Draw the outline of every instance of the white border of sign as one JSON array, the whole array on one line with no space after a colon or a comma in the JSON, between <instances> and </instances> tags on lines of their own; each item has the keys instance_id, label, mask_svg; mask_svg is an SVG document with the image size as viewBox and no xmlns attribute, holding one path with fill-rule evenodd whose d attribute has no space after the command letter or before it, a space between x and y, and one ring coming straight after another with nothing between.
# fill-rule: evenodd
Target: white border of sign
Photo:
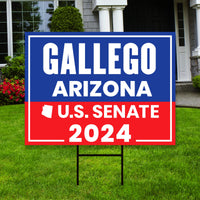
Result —
<instances>
[{"instance_id":1,"label":"white border of sign","mask_svg":"<svg viewBox=\"0 0 200 200\"><path fill-rule=\"evenodd\" d=\"M173 124L172 115L172 70L172 65L173 67L172 60L172 36L170 35L34 35L30 36L29 34L28 39L28 142L65 142L65 140L31 140L31 133L30 129L31 125L31 121L30 110L31 112L30 105L30 96L31 98L30 89L30 82L31 78L30 73L30 50L31 38L66 38L64 37L71 38L78 38L82 37L89 38L87 37L93 38L97 38L95 37L102 38L117 38L122 37L120 38L125 38L129 37L129 38L133 37L132 38L138 37L136 38L169 38L170 40L170 139L164 140L136 140L136 142L172 142L172 122Z\"/></svg>"}]
</instances>

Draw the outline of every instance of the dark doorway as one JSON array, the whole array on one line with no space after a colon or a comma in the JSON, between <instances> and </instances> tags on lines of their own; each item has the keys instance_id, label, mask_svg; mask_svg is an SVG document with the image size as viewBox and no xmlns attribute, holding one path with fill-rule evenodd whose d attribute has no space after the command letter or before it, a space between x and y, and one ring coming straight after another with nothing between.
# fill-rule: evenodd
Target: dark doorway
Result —
<instances>
[{"instance_id":1,"label":"dark doorway","mask_svg":"<svg viewBox=\"0 0 200 200\"><path fill-rule=\"evenodd\" d=\"M173 32L175 31L174 14L174 5L173 0L128 0L128 6L125 8L124 13L124 28L125 32Z\"/></svg>"}]
</instances>

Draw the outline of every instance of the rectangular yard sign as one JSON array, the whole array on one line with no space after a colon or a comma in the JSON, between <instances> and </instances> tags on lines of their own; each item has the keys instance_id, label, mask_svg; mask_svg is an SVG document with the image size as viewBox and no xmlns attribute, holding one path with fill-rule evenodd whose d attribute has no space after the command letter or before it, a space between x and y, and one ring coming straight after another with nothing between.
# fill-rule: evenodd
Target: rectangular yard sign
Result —
<instances>
[{"instance_id":1,"label":"rectangular yard sign","mask_svg":"<svg viewBox=\"0 0 200 200\"><path fill-rule=\"evenodd\" d=\"M29 145L175 145L175 40L174 33L26 33L26 86L25 109L25 144Z\"/></svg>"}]
</instances>

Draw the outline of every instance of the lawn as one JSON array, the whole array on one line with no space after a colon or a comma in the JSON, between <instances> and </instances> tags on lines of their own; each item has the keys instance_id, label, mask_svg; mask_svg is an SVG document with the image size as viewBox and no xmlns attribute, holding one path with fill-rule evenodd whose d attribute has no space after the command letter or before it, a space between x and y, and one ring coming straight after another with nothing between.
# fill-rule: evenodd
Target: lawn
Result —
<instances>
[{"instance_id":1,"label":"lawn","mask_svg":"<svg viewBox=\"0 0 200 200\"><path fill-rule=\"evenodd\" d=\"M120 186L120 158L116 157L80 157L80 186L76 185L76 146L24 146L24 105L13 105L11 106L0 106L0 199L26 199L30 200L34 199L38 200L43 199L56 199L60 200L65 199L74 199L79 200L86 199L97 200L95 199L144 200L200 200L200 109L177 108L176 113L176 146L124 146L124 186ZM80 148L80 153L120 153L120 146L107 147L103 146L85 146Z\"/></svg>"}]
</instances>

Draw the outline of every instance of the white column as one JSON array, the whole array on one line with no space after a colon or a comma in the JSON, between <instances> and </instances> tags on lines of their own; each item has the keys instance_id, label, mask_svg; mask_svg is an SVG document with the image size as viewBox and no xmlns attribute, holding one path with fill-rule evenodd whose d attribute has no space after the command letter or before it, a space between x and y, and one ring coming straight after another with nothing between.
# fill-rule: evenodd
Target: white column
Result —
<instances>
[{"instance_id":1,"label":"white column","mask_svg":"<svg viewBox=\"0 0 200 200\"><path fill-rule=\"evenodd\" d=\"M106 6L104 7L98 7L99 13L99 20L100 32L110 32L110 8L112 7L108 7Z\"/></svg>"},{"instance_id":2,"label":"white column","mask_svg":"<svg viewBox=\"0 0 200 200\"><path fill-rule=\"evenodd\" d=\"M199 4L196 8L196 18L197 32L197 47L196 51L198 52L198 56L200 56L200 6Z\"/></svg>"},{"instance_id":3,"label":"white column","mask_svg":"<svg viewBox=\"0 0 200 200\"><path fill-rule=\"evenodd\" d=\"M113 23L113 32L123 32L124 30L123 15L123 9L126 7L122 6L115 6L117 7L112 7Z\"/></svg>"},{"instance_id":4,"label":"white column","mask_svg":"<svg viewBox=\"0 0 200 200\"><path fill-rule=\"evenodd\" d=\"M82 19L83 17L83 0L75 0L75 6L78 10L79 9L80 14L81 12Z\"/></svg>"},{"instance_id":5,"label":"white column","mask_svg":"<svg viewBox=\"0 0 200 200\"><path fill-rule=\"evenodd\" d=\"M13 37L12 22L12 4L11 0L8 0L7 3L7 36L8 40L7 38L8 42L8 56L14 57L13 56Z\"/></svg>"},{"instance_id":6,"label":"white column","mask_svg":"<svg viewBox=\"0 0 200 200\"><path fill-rule=\"evenodd\" d=\"M190 0L190 7L194 8L195 10L196 8L196 24L197 30L196 28L197 32L197 48L192 52L192 56L200 56L200 0Z\"/></svg>"}]
</instances>

